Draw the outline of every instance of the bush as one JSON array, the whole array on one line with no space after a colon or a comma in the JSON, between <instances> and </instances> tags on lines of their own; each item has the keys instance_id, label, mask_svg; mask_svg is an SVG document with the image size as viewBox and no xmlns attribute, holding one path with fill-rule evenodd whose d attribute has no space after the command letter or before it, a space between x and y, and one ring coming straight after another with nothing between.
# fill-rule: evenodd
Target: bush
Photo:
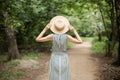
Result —
<instances>
[{"instance_id":1,"label":"bush","mask_svg":"<svg viewBox=\"0 0 120 80\"><path fill-rule=\"evenodd\" d=\"M93 46L92 47L93 53L98 54L105 54L105 49L106 43L103 41L100 42L95 39L97 38L94 38L93 42L92 40Z\"/></svg>"}]
</instances>

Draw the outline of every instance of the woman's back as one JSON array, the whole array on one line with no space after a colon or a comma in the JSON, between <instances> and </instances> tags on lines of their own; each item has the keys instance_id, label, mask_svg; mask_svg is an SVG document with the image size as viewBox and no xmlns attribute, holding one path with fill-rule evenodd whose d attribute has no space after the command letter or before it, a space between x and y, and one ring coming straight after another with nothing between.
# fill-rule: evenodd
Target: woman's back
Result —
<instances>
[{"instance_id":1,"label":"woman's back","mask_svg":"<svg viewBox=\"0 0 120 80\"><path fill-rule=\"evenodd\" d=\"M67 47L67 34L53 34L53 42L52 51L55 52L65 52Z\"/></svg>"},{"instance_id":2,"label":"woman's back","mask_svg":"<svg viewBox=\"0 0 120 80\"><path fill-rule=\"evenodd\" d=\"M66 47L67 49L66 45L67 47L67 34L54 34L53 37L53 42L52 51L53 49L52 53L49 66L50 67L49 76L49 80L70 80L69 69L69 63L68 56L66 52Z\"/></svg>"}]
</instances>

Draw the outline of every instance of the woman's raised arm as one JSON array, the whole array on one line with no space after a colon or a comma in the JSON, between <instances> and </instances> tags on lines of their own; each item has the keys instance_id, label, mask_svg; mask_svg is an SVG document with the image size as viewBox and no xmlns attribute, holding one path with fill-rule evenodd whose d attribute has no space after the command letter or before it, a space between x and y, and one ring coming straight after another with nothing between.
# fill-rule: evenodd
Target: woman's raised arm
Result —
<instances>
[{"instance_id":1,"label":"woman's raised arm","mask_svg":"<svg viewBox=\"0 0 120 80\"><path fill-rule=\"evenodd\" d=\"M50 28L50 24L46 25L46 26L38 36L36 39L37 42L42 42L51 41L53 36L53 34L50 34L44 37L43 36L46 31Z\"/></svg>"},{"instance_id":2,"label":"woman's raised arm","mask_svg":"<svg viewBox=\"0 0 120 80\"><path fill-rule=\"evenodd\" d=\"M71 31L75 34L76 38L71 37L73 36L68 35L68 41L79 44L83 43L82 42L82 40L77 32L74 28L75 27L69 26L70 30Z\"/></svg>"}]
</instances>

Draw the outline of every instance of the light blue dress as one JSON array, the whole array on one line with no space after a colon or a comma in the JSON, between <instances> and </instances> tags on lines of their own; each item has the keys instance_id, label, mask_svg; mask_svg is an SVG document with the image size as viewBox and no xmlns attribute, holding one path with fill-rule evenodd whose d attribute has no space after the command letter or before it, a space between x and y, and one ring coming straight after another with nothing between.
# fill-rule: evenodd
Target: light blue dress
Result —
<instances>
[{"instance_id":1,"label":"light blue dress","mask_svg":"<svg viewBox=\"0 0 120 80\"><path fill-rule=\"evenodd\" d=\"M69 62L68 55L66 51L67 47L67 34L53 34L53 41L52 52L49 65L49 80L70 80Z\"/></svg>"}]
</instances>

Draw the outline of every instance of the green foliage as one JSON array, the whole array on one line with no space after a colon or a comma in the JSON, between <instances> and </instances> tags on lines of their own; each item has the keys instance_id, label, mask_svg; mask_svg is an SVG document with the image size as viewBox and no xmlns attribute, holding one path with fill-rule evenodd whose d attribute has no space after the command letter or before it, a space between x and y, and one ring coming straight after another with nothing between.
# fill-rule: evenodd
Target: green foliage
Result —
<instances>
[{"instance_id":1,"label":"green foliage","mask_svg":"<svg viewBox=\"0 0 120 80\"><path fill-rule=\"evenodd\" d=\"M103 38L103 44L101 41L101 45L99 42L95 43L95 45L100 44L98 45L104 46L104 41L109 41L105 43L105 44L109 43L110 40L112 40L112 44L113 44L115 40L116 43L117 37L116 38L117 33L116 29L117 30L115 21L116 19L114 9L112 3L113 0L109 1L111 0L11 0L7 1L5 0L1 0L0 3L1 7L0 8L0 49L1 52L7 51L6 47L7 47L6 41L5 37L6 37L4 29L1 29L2 26L3 28L5 24L4 22L4 18L3 16L5 12L8 12L9 16L8 22L13 28L15 33L18 46L19 50L35 50L37 45L37 49L41 50L39 51L44 51L45 48L48 52L50 49L51 44L47 43L37 43L35 40L35 39L47 24L50 20L53 17L57 15L62 15L68 18L70 22L75 28L82 37L89 37L98 36L98 34L101 34L103 36L107 36L107 39L105 40ZM52 32L49 29L44 36ZM72 44L70 42L68 45L72 46Z\"/></svg>"},{"instance_id":2,"label":"green foliage","mask_svg":"<svg viewBox=\"0 0 120 80\"><path fill-rule=\"evenodd\" d=\"M61 0L63 1L55 0L51 0L47 1L41 0L12 0L12 1L5 2L7 1L1 1L1 5L4 7L1 7L2 12L3 11L7 11L11 14L9 14L9 18L11 25L13 28L15 32L18 45L19 49L30 47L35 47L36 45L35 39L39 33L43 30L44 26L48 23L53 16L58 15L62 15L67 17L70 21L73 26L77 29L78 33L82 36L93 36L95 32L95 30L93 26L93 23L96 23L95 20L93 22L93 18L95 18L91 16L95 15L93 13L95 10L97 14L98 12L98 11L95 4L92 4L87 1L82 1L84 0L79 1L73 0L65 0L67 1ZM45 35L49 34L50 32L49 30ZM89 8L92 6L93 6L93 8ZM7 6L5 5L10 4ZM102 21L97 21L100 22ZM4 36L6 35L1 35ZM7 8L4 8L5 7Z\"/></svg>"}]
</instances>

